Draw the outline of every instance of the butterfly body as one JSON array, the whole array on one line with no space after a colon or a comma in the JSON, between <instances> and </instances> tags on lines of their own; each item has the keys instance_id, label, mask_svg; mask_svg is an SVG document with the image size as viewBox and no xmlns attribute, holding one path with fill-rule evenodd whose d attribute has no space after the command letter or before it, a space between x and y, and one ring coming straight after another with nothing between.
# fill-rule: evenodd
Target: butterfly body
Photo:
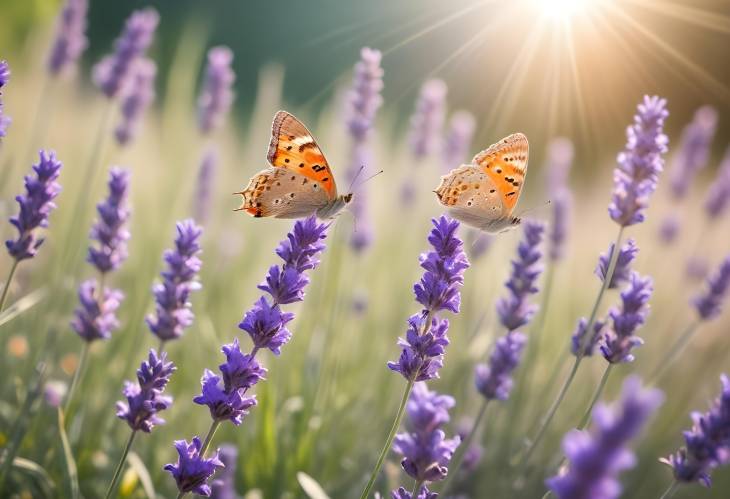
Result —
<instances>
[{"instance_id":1,"label":"butterfly body","mask_svg":"<svg viewBox=\"0 0 730 499\"><path fill-rule=\"evenodd\" d=\"M529 150L527 139L523 134L517 133L509 136L476 155L471 165L462 165L441 178L441 182L435 191L440 203L448 209L450 215L466 224L486 232L493 233L502 232L520 224L520 219L512 214L521 192L526 172Z\"/></svg>"},{"instance_id":2,"label":"butterfly body","mask_svg":"<svg viewBox=\"0 0 730 499\"><path fill-rule=\"evenodd\" d=\"M243 195L243 202L239 209L255 217L298 218L315 215L323 219L333 218L352 200L352 194L338 195L334 178L324 155L311 134L301 122L291 114L280 110L275 116L272 128L272 136L268 151L267 158L271 166L261 171L251 178L246 188L237 194Z\"/></svg>"}]
</instances>

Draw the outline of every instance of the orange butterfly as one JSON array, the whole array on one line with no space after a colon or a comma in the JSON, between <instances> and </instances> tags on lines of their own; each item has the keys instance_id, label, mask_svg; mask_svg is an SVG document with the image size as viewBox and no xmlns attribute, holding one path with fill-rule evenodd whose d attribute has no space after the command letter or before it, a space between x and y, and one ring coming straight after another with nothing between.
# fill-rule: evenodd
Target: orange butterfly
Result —
<instances>
[{"instance_id":1,"label":"orange butterfly","mask_svg":"<svg viewBox=\"0 0 730 499\"><path fill-rule=\"evenodd\" d=\"M516 133L505 138L476 155L470 165L462 165L441 178L441 182L435 191L440 203L448 208L449 213L455 218L471 226L490 233L501 232L520 223L520 219L512 215L515 206L520 196L526 174L529 152L528 140L524 134Z\"/></svg>"},{"instance_id":2,"label":"orange butterfly","mask_svg":"<svg viewBox=\"0 0 730 499\"><path fill-rule=\"evenodd\" d=\"M352 199L352 193L338 195L334 177L322 151L304 124L291 114L285 111L278 111L274 117L271 140L268 151L267 158L271 166L253 176L244 190L236 193L242 195L243 203L236 211L242 210L255 217L296 218L304 217L314 214L319 218L326 219L335 217Z\"/></svg>"}]
</instances>

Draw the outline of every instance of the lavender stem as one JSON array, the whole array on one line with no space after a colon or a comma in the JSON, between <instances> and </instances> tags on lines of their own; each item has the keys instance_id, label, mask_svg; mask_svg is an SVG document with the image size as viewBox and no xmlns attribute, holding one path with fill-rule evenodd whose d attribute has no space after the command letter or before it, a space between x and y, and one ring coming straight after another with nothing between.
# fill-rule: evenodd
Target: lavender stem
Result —
<instances>
[{"instance_id":1,"label":"lavender stem","mask_svg":"<svg viewBox=\"0 0 730 499\"><path fill-rule=\"evenodd\" d=\"M396 433L400 425L405 412L406 405L414 385L415 381L411 378L408 382L404 391L402 399L392 426L369 480L359 499L367 499L383 464L385 458L391 446ZM430 324L431 320L429 316L426 323Z\"/></svg>"},{"instance_id":2,"label":"lavender stem","mask_svg":"<svg viewBox=\"0 0 730 499\"><path fill-rule=\"evenodd\" d=\"M660 499L668 499L672 497L678 488L679 486L679 482L675 480L672 483L665 491L661 496Z\"/></svg>"},{"instance_id":3,"label":"lavender stem","mask_svg":"<svg viewBox=\"0 0 730 499\"><path fill-rule=\"evenodd\" d=\"M596 390L589 406L585 412L579 423L577 427L578 430L583 430L588 422L594 407L598 400L599 400L606 385L612 369L615 364L609 363L606 368L603 374L600 382Z\"/></svg>"},{"instance_id":4,"label":"lavender stem","mask_svg":"<svg viewBox=\"0 0 730 499\"><path fill-rule=\"evenodd\" d=\"M483 398L483 400L477 416L471 429L465 439L460 444L451 462L448 475L441 490L441 493L445 498L453 479L456 475L466 453L471 446L477 433L483 419L486 413L487 406L490 399Z\"/></svg>"},{"instance_id":5,"label":"lavender stem","mask_svg":"<svg viewBox=\"0 0 730 499\"><path fill-rule=\"evenodd\" d=\"M18 265L19 261L14 259L6 280L4 284L2 294L0 297L0 313L4 310L5 303L7 298L10 286Z\"/></svg>"},{"instance_id":6,"label":"lavender stem","mask_svg":"<svg viewBox=\"0 0 730 499\"><path fill-rule=\"evenodd\" d=\"M68 392L66 402L63 411L66 420L69 421L68 412L71 407L74 394L80 379L82 371L84 370L90 347L90 342L84 340L78 364L74 374L70 388Z\"/></svg>"},{"instance_id":7,"label":"lavender stem","mask_svg":"<svg viewBox=\"0 0 730 499\"><path fill-rule=\"evenodd\" d=\"M671 347L658 363L656 367L648 378L647 385L654 385L659 379L688 343L696 332L701 322L699 319L690 323L679 338L673 343Z\"/></svg>"},{"instance_id":8,"label":"lavender stem","mask_svg":"<svg viewBox=\"0 0 730 499\"><path fill-rule=\"evenodd\" d=\"M411 495L412 498L416 498L418 496L418 492L423 482L422 480L414 480L414 484Z\"/></svg>"},{"instance_id":9,"label":"lavender stem","mask_svg":"<svg viewBox=\"0 0 730 499\"><path fill-rule=\"evenodd\" d=\"M111 497L118 481L129 451L131 447L135 437L137 433L137 430L133 430L130 435L127 442L122 455L118 463L114 474L111 482L107 490L105 497L107 499Z\"/></svg>"},{"instance_id":10,"label":"lavender stem","mask_svg":"<svg viewBox=\"0 0 730 499\"><path fill-rule=\"evenodd\" d=\"M213 421L209 430L206 436L202 448L201 446L200 455L204 457L205 456L210 445L212 441L214 435L220 425L220 421Z\"/></svg>"},{"instance_id":11,"label":"lavender stem","mask_svg":"<svg viewBox=\"0 0 730 499\"><path fill-rule=\"evenodd\" d=\"M583 343L588 339L590 335L585 335L580 342L572 369L544 420L521 461L520 470L521 475L538 444L539 444L556 413L576 375L579 366L585 354L585 346ZM591 331L595 322L602 299L609 284L612 280L618 258L620 251L613 251L611 257L607 271L599 292L593 306L591 314L587 324L586 331ZM624 226L620 226L616 240L614 244L614 248L620 248L624 229Z\"/></svg>"}]
</instances>

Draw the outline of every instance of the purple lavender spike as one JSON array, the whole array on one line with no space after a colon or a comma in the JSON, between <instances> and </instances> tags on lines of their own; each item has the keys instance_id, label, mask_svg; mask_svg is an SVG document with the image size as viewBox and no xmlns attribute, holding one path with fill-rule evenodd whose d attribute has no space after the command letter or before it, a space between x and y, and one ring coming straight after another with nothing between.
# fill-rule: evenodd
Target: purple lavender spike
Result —
<instances>
[{"instance_id":1,"label":"purple lavender spike","mask_svg":"<svg viewBox=\"0 0 730 499\"><path fill-rule=\"evenodd\" d=\"M235 80L235 74L232 69L233 53L228 47L219 46L210 49L207 56L207 66L202 90L198 102L198 123L201 133L210 134L221 126L232 105L235 95L231 89Z\"/></svg>"},{"instance_id":2,"label":"purple lavender spike","mask_svg":"<svg viewBox=\"0 0 730 499\"><path fill-rule=\"evenodd\" d=\"M412 152L416 160L421 160L430 155L438 148L443 126L445 112L447 88L443 81L434 79L425 82L422 87L417 101L415 110L410 122L411 129L409 139Z\"/></svg>"},{"instance_id":3,"label":"purple lavender spike","mask_svg":"<svg viewBox=\"0 0 730 499\"><path fill-rule=\"evenodd\" d=\"M149 59L141 58L134 65L130 84L123 98L121 106L121 121L115 129L114 133L118 144L124 146L129 144L139 131L143 115L155 98L155 79L157 71L155 63Z\"/></svg>"},{"instance_id":4,"label":"purple lavender spike","mask_svg":"<svg viewBox=\"0 0 730 499\"><path fill-rule=\"evenodd\" d=\"M223 468L224 464L219 458L218 449L211 457L207 458L201 454L202 442L198 437L193 437L191 444L184 440L176 440L174 445L178 453L178 462L164 465L164 470L168 471L175 479L179 492L184 493L190 492L207 497L211 495L211 489L207 482L219 468Z\"/></svg>"},{"instance_id":5,"label":"purple lavender spike","mask_svg":"<svg viewBox=\"0 0 730 499\"><path fill-rule=\"evenodd\" d=\"M149 434L155 425L164 424L164 420L157 416L157 413L170 407L172 403L172 397L161 395L176 368L172 362L166 362L167 358L164 352L158 355L154 349L150 349L147 360L142 362L137 372L137 383L126 381L123 393L128 402L117 402L117 417L126 421L132 430L140 430Z\"/></svg>"},{"instance_id":6,"label":"purple lavender spike","mask_svg":"<svg viewBox=\"0 0 730 499\"><path fill-rule=\"evenodd\" d=\"M70 325L81 338L90 343L100 339L106 340L110 338L113 331L120 326L115 314L124 297L121 291L108 288L103 288L103 296L100 297L99 284L92 280L87 280L79 286L78 294L80 305L75 311L75 316Z\"/></svg>"},{"instance_id":7,"label":"purple lavender spike","mask_svg":"<svg viewBox=\"0 0 730 499\"><path fill-rule=\"evenodd\" d=\"M119 38L115 41L113 53L103 58L93 69L93 80L107 98L115 98L124 90L129 83L135 63L145 52L152 42L159 20L158 12L150 7L142 10L134 11L127 20L123 31Z\"/></svg>"},{"instance_id":8,"label":"purple lavender spike","mask_svg":"<svg viewBox=\"0 0 730 499\"><path fill-rule=\"evenodd\" d=\"M403 456L401 465L408 475L420 482L431 482L443 480L447 476L448 470L447 466L461 440L458 436L451 439L446 439L442 426L449 421L448 409L452 408L455 402L452 397L429 391L424 383L416 383L406 407L409 418L407 426L407 432L397 434L393 442L393 450Z\"/></svg>"},{"instance_id":9,"label":"purple lavender spike","mask_svg":"<svg viewBox=\"0 0 730 499\"><path fill-rule=\"evenodd\" d=\"M476 121L473 115L466 111L455 111L449 121L448 128L442 146L441 154L444 166L447 171L457 167L466 161L471 145L476 126Z\"/></svg>"},{"instance_id":10,"label":"purple lavender spike","mask_svg":"<svg viewBox=\"0 0 730 499\"><path fill-rule=\"evenodd\" d=\"M611 218L622 227L628 226L643 222L645 218L644 212L648 205L649 198L656 189L659 175L663 169L663 154L667 151L668 138L663 132L664 121L668 115L665 100L658 97L645 96L634 118L634 122L627 130L627 142L625 150L618 157L618 166L614 171L614 187L608 211Z\"/></svg>"},{"instance_id":11,"label":"purple lavender spike","mask_svg":"<svg viewBox=\"0 0 730 499\"><path fill-rule=\"evenodd\" d=\"M193 202L193 217L199 223L204 225L208 221L212 199L212 193L219 156L217 150L213 148L209 148L205 153L199 167L195 189L195 194Z\"/></svg>"},{"instance_id":12,"label":"purple lavender spike","mask_svg":"<svg viewBox=\"0 0 730 499\"><path fill-rule=\"evenodd\" d=\"M621 293L621 308L611 308L609 315L612 321L612 327L605 333L601 339L600 349L607 361L611 363L632 362L635 358L630 352L635 347L643 344L643 340L634 334L644 323L648 314L648 302L654 289L651 277L642 277L636 272L632 272L628 285Z\"/></svg>"},{"instance_id":13,"label":"purple lavender spike","mask_svg":"<svg viewBox=\"0 0 730 499\"><path fill-rule=\"evenodd\" d=\"M55 153L41 150L39 154L40 158L39 162L33 166L34 176L28 175L24 179L26 193L19 195L15 198L19 205L19 213L9 219L18 232L17 238L13 240L7 240L5 244L10 255L17 261L34 257L44 240L38 237L38 229L48 227L48 215L56 207L53 201L60 192L61 186L56 182L63 164L57 160Z\"/></svg>"},{"instance_id":14,"label":"purple lavender spike","mask_svg":"<svg viewBox=\"0 0 730 499\"><path fill-rule=\"evenodd\" d=\"M88 45L88 41L86 37L87 17L88 4L87 0L67 0L57 20L56 35L48 60L48 71L55 76L70 70L77 64L79 58Z\"/></svg>"},{"instance_id":15,"label":"purple lavender spike","mask_svg":"<svg viewBox=\"0 0 730 499\"><path fill-rule=\"evenodd\" d=\"M721 313L722 307L722 303L730 289L730 256L727 256L723 261L715 273L710 276L707 280L707 290L693 299L693 303L701 320L710 320L716 317Z\"/></svg>"},{"instance_id":16,"label":"purple lavender spike","mask_svg":"<svg viewBox=\"0 0 730 499\"><path fill-rule=\"evenodd\" d=\"M11 122L11 120L8 116L4 115L3 110L2 95L0 91L0 138L5 137L6 135L7 129ZM0 59L0 90L9 81L10 75L10 70L8 65L6 61Z\"/></svg>"},{"instance_id":17,"label":"purple lavender spike","mask_svg":"<svg viewBox=\"0 0 730 499\"><path fill-rule=\"evenodd\" d=\"M720 396L715 400L708 412L704 413L695 412L691 414L693 425L692 429L684 432L685 446L669 457L659 460L672 467L675 480L685 483L698 482L707 487L711 485L710 475L713 469L730 463L730 381L726 375L721 375L722 390Z\"/></svg>"},{"instance_id":18,"label":"purple lavender spike","mask_svg":"<svg viewBox=\"0 0 730 499\"><path fill-rule=\"evenodd\" d=\"M597 405L593 412L593 424L590 430L572 430L563 438L563 449L569 461L568 469L546 481L548 488L560 499L617 499L622 491L618 476L621 471L633 468L637 464L633 454L627 447L629 442L638 436L653 414L663 401L663 396L660 390L642 388L640 379L632 375L624 383L620 401L609 407L602 404Z\"/></svg>"},{"instance_id":19,"label":"purple lavender spike","mask_svg":"<svg viewBox=\"0 0 730 499\"><path fill-rule=\"evenodd\" d=\"M704 206L705 212L707 216L710 220L718 220L727 210L730 203L730 147L728 147L723 158L713 183L708 191Z\"/></svg>"},{"instance_id":20,"label":"purple lavender spike","mask_svg":"<svg viewBox=\"0 0 730 499\"><path fill-rule=\"evenodd\" d=\"M91 239L97 242L97 247L91 246L88 251L87 261L96 267L99 272L103 274L117 269L127 257L127 241L130 235L126 228L130 215L127 199L128 195L129 171L118 168L111 168L109 182L109 195L105 200L97 205L98 219L91 231Z\"/></svg>"},{"instance_id":21,"label":"purple lavender spike","mask_svg":"<svg viewBox=\"0 0 730 499\"><path fill-rule=\"evenodd\" d=\"M524 334L517 332L510 332L497 340L495 348L490 357L489 364L477 364L475 372L475 384L478 392L488 400L507 400L513 385L511 374L519 364L522 352L527 342L527 338Z\"/></svg>"},{"instance_id":22,"label":"purple lavender spike","mask_svg":"<svg viewBox=\"0 0 730 499\"><path fill-rule=\"evenodd\" d=\"M570 140L563 138L556 138L551 141L548 150L548 169L547 180L548 190L552 203L552 222L548 229L548 239L549 243L548 256L553 261L560 261L565 256L565 245L568 235L573 204L573 197L568 186L568 178L573 158L573 145Z\"/></svg>"},{"instance_id":23,"label":"purple lavender spike","mask_svg":"<svg viewBox=\"0 0 730 499\"><path fill-rule=\"evenodd\" d=\"M709 158L711 144L717 126L718 114L716 110L710 106L703 106L695 112L692 122L687 125L682 133L678 150L672 159L670 171L670 185L675 199L683 199L687 194L694 178L699 171L705 167Z\"/></svg>"},{"instance_id":24,"label":"purple lavender spike","mask_svg":"<svg viewBox=\"0 0 730 499\"><path fill-rule=\"evenodd\" d=\"M367 175L373 171L373 163L368 140L373 128L377 111L382 104L383 70L380 64L382 56L379 51L365 47L361 50L360 59L355 65L352 85L345 102L346 121L351 140L350 164L347 170L347 180L352 183L357 175ZM350 245L357 253L364 250L373 242L367 207L367 184L359 184L356 189L350 208L355 220L355 228L350 239Z\"/></svg>"}]
</instances>

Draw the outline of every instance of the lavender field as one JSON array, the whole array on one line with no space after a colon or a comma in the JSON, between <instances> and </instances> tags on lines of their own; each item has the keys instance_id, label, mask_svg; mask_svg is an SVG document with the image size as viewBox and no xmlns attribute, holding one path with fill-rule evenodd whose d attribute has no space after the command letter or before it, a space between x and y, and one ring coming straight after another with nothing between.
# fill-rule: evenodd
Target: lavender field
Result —
<instances>
[{"instance_id":1,"label":"lavender field","mask_svg":"<svg viewBox=\"0 0 730 499\"><path fill-rule=\"evenodd\" d=\"M0 258L0 498L20 498L374 498L730 498L730 75L726 73L730 5L708 7L644 0L516 1L509 8L460 0L452 18L430 2L438 19L418 16L413 1L399 6L413 19L394 31L377 31L378 16L347 24L343 19L361 6L314 2L309 17L270 24L272 32L322 16L343 16L342 24L297 46L236 43L215 30L227 15L223 6L187 8L167 1L115 5L111 22L100 0L0 2L0 219L5 250ZM441 197L440 178L464 164L481 169L479 152L519 131L529 139L529 168L513 167L519 157L485 165L514 168L501 204L505 229L492 234L469 225L472 199ZM266 186L248 180L266 167L295 181L297 153L320 147L325 155L303 181L338 182L326 205L306 210L313 197L298 183L289 197L268 202ZM495 20L453 48L440 47L441 27L457 21L470 29L486 7ZM311 136L278 132L284 109L305 122ZM528 19L536 23L522 46L498 30ZM586 32L605 28L620 23L602 54ZM667 18L689 29L685 45L668 37ZM252 5L244 26L267 22L265 7ZM477 57L484 42L494 65L487 71ZM329 65L329 75L311 89L306 82ZM265 216L302 207L291 220ZM290 62L285 53L306 54L307 62Z\"/></svg>"}]
</instances>

